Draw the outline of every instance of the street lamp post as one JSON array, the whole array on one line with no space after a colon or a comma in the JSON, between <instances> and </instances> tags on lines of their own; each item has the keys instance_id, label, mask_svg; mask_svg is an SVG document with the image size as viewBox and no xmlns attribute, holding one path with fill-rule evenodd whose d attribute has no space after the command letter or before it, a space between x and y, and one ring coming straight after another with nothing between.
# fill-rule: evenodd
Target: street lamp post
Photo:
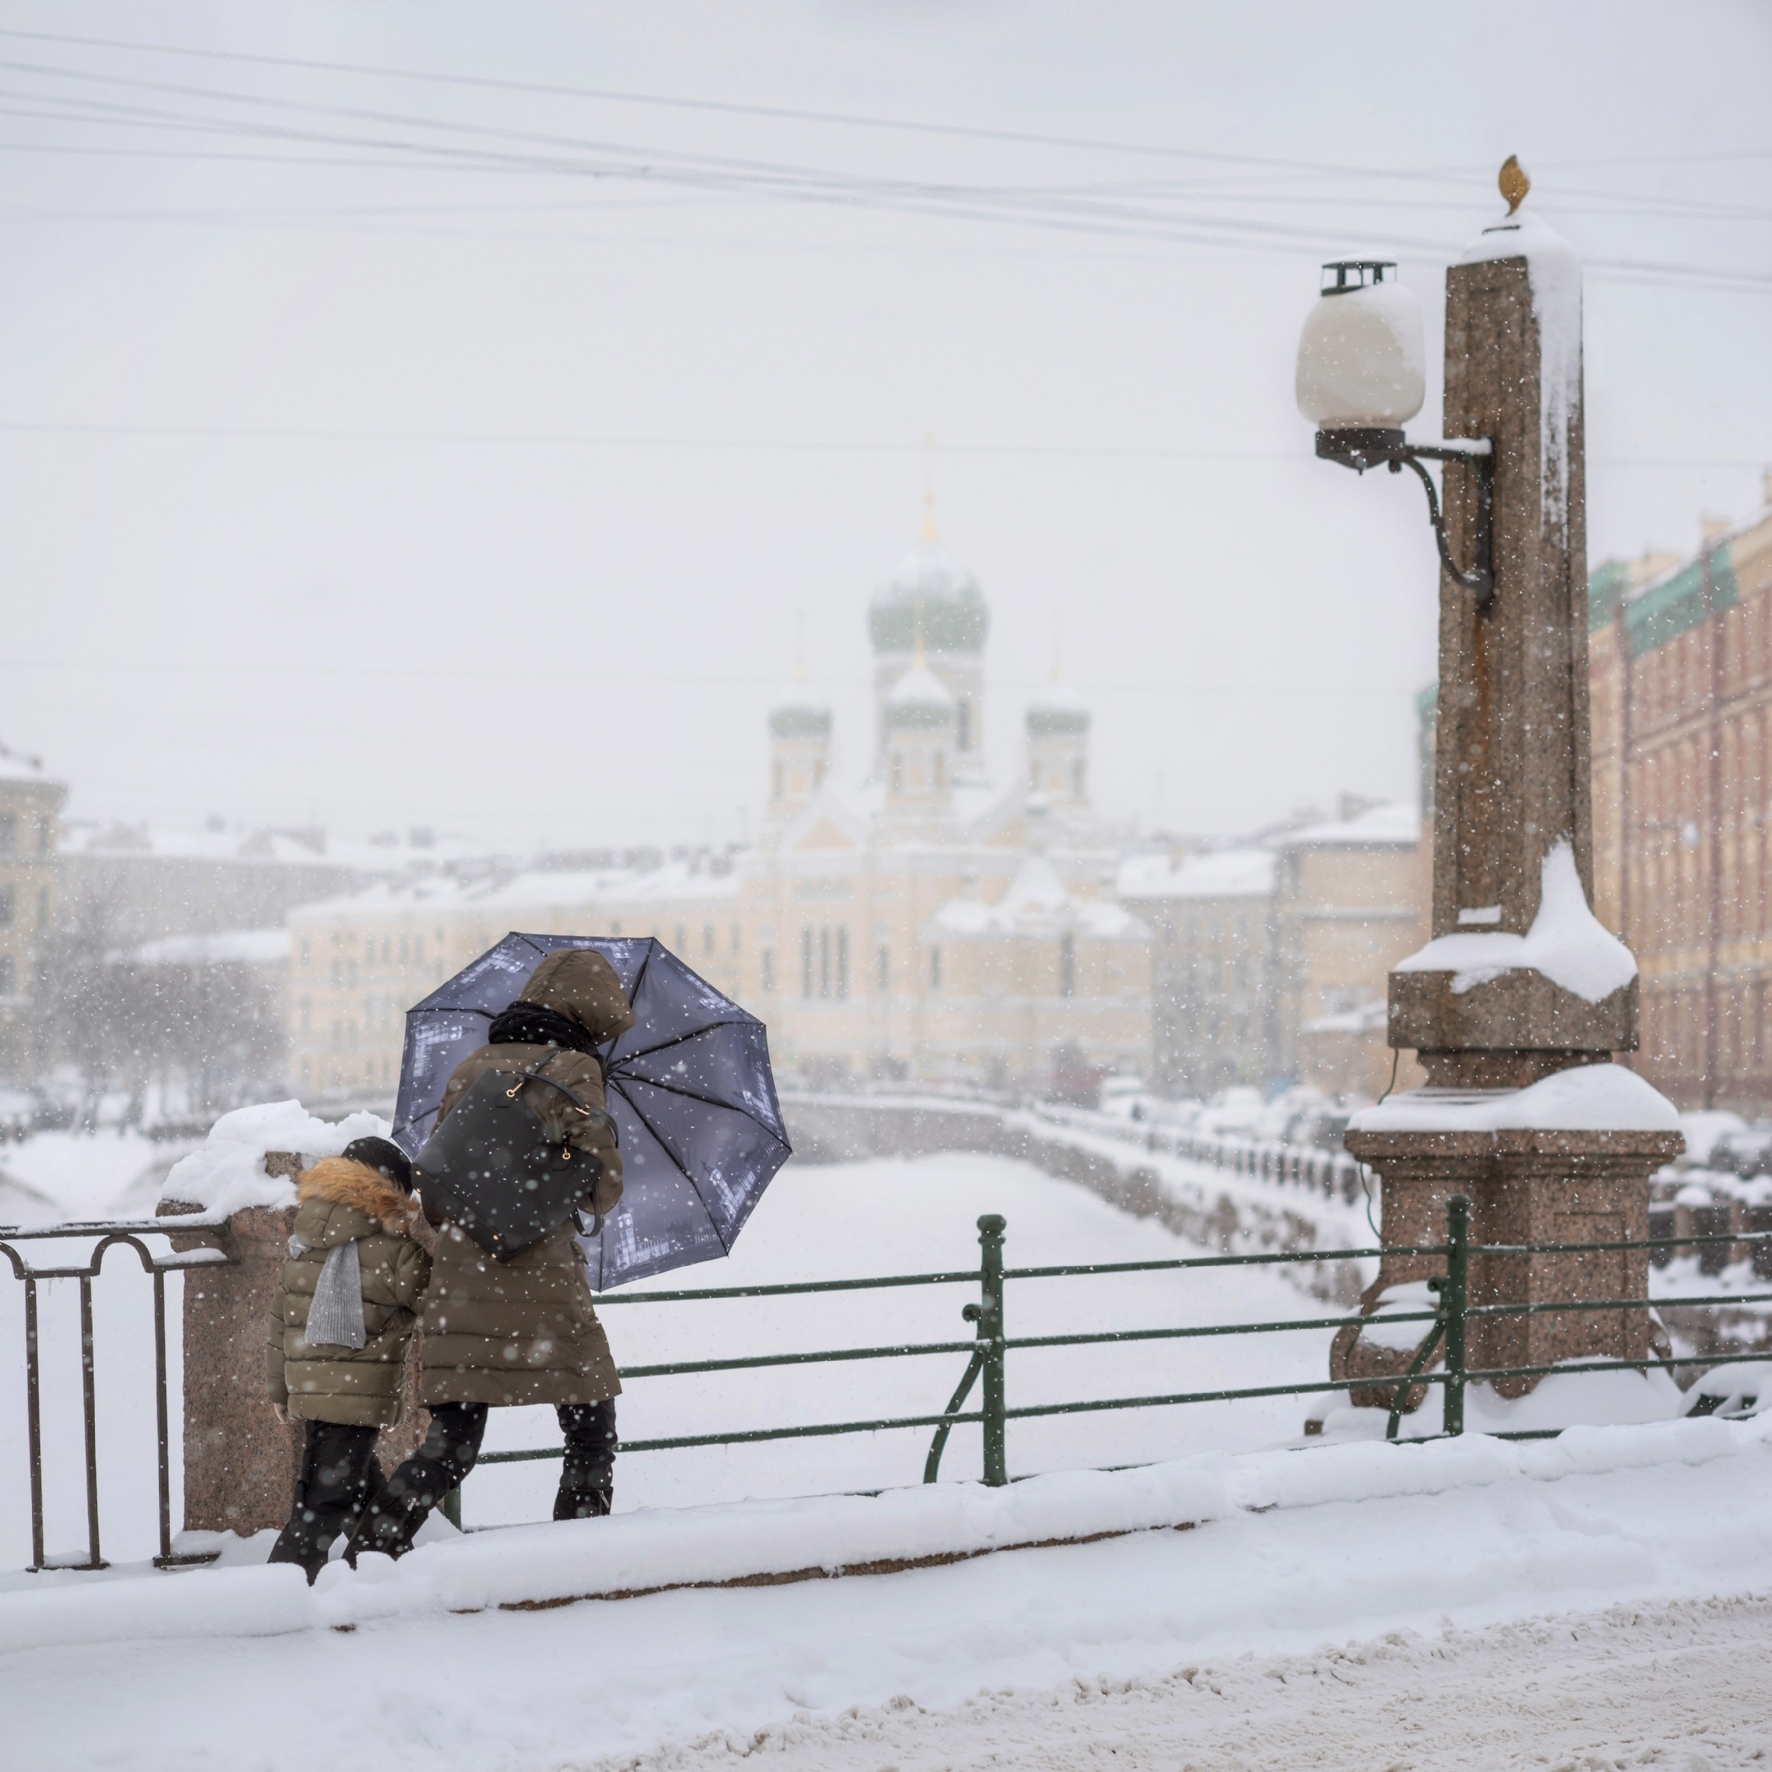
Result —
<instances>
[{"instance_id":1,"label":"street lamp post","mask_svg":"<svg viewBox=\"0 0 1772 1772\"><path fill-rule=\"evenodd\" d=\"M1300 344L1298 404L1317 427L1317 454L1355 470L1411 468L1426 486L1441 559L1437 746L1432 807L1432 940L1389 975L1389 1044L1417 1053L1428 1083L1355 1116L1346 1146L1383 1177L1383 1260L1367 1309L1389 1288L1438 1273L1438 1260L1389 1252L1441 1241L1450 1196L1470 1196L1476 1244L1605 1242L1647 1237L1648 1175L1683 1148L1672 1106L1611 1057L1637 1046L1636 962L1592 915L1580 267L1571 249L1522 205L1528 182L1512 159L1501 176L1509 214L1484 232L1447 272L1443 429L1450 442L1411 445L1402 429L1422 405L1420 313L1388 262L1346 260L1330 266ZM1647 1311L1564 1312L1473 1320L1471 1366L1547 1365L1571 1356L1644 1357L1653 1335ZM1621 1251L1587 1256L1479 1255L1472 1265L1472 1303L1521 1303L1643 1296L1647 1255ZM1338 1336L1331 1364L1337 1378L1400 1374L1410 1360L1348 1328ZM1424 462L1444 463L1443 510ZM1525 1378L1497 1385L1505 1395L1534 1388Z\"/></svg>"}]
</instances>

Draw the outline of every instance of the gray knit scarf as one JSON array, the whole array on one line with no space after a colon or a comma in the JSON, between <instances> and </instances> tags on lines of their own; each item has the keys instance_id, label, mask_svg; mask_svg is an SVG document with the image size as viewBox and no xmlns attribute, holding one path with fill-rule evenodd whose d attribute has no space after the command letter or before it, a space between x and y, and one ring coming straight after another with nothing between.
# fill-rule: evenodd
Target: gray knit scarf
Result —
<instances>
[{"instance_id":1,"label":"gray knit scarf","mask_svg":"<svg viewBox=\"0 0 1772 1772\"><path fill-rule=\"evenodd\" d=\"M362 1297L360 1261L356 1239L335 1245L326 1256L309 1311L304 1338L310 1346L339 1346L360 1351L367 1343Z\"/></svg>"}]
</instances>

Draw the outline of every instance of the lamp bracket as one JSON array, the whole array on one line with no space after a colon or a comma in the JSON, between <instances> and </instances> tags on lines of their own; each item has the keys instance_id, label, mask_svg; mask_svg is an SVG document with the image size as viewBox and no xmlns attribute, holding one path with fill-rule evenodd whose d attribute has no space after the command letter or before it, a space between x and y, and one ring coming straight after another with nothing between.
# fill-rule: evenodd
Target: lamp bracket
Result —
<instances>
[{"instance_id":1,"label":"lamp bracket","mask_svg":"<svg viewBox=\"0 0 1772 1772\"><path fill-rule=\"evenodd\" d=\"M1476 611L1483 614L1492 606L1495 594L1492 548L1493 516L1493 446L1489 439L1433 445L1410 445L1401 429L1350 427L1316 432L1316 455L1361 473L1384 464L1394 474L1408 466L1421 480L1428 499L1431 523L1444 570L1457 585L1474 593ZM1464 464L1475 472L1477 480L1475 559L1469 570L1461 569L1451 557L1446 539L1443 515L1434 482L1423 464L1424 460Z\"/></svg>"}]
</instances>

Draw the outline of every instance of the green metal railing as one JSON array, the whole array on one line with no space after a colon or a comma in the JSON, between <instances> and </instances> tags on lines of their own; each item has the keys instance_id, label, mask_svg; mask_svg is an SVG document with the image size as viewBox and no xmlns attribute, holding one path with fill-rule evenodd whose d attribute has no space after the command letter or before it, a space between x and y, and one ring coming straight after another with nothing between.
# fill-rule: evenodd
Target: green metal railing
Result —
<instances>
[{"instance_id":1,"label":"green metal railing","mask_svg":"<svg viewBox=\"0 0 1772 1772\"><path fill-rule=\"evenodd\" d=\"M1040 1417L1353 1391L1393 1391L1386 1438L1395 1439L1412 1389L1439 1384L1444 1390L1442 1435L1462 1435L1468 1384L1550 1373L1708 1366L1772 1358L1772 1352L1667 1359L1568 1361L1552 1365L1470 1368L1466 1354L1469 1323L1484 1317L1772 1302L1772 1292L1652 1300L1645 1298L1474 1305L1469 1302L1471 1262L1477 1256L1572 1254L1767 1240L1767 1233L1554 1245L1481 1245L1470 1242L1470 1202L1462 1194L1449 1201L1446 1243L1382 1250L1370 1247L1016 1268L1004 1267L1005 1218L990 1213L977 1220L981 1255L978 1268L911 1275L604 1295L599 1307L709 1302L964 1284L978 1285L978 1300L964 1305L961 1317L974 1326L973 1338L703 1359L622 1367L623 1380L846 1362L968 1354L967 1366L946 1407L938 1412L620 1441L623 1454L933 1427L923 1481L935 1483L952 1428L977 1423L983 1431L983 1481L992 1487L1007 1484L1007 1423ZM1385 1375L1008 1406L1005 1365L1010 1352L1210 1337L1282 1334L1370 1326L1375 1319L1359 1313L1265 1322L1152 1327L1018 1337L1007 1334L1004 1299L1007 1282L1376 1259L1380 1256L1443 1258L1446 1270L1426 1282L1437 1299L1433 1309L1383 1313L1385 1326L1421 1322L1427 1330L1402 1378ZM562 1458L561 1446L486 1452L477 1463L489 1465ZM1559 1430L1520 1430L1500 1437L1545 1437ZM459 1490L449 1498L448 1511L459 1524ZM978 1385L979 1407L964 1407Z\"/></svg>"}]
</instances>

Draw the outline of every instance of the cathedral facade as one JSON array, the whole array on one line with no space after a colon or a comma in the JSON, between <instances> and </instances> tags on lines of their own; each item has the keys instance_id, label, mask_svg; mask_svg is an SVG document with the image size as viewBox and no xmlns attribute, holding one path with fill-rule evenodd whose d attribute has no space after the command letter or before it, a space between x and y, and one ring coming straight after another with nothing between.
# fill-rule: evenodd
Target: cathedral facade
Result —
<instances>
[{"instance_id":1,"label":"cathedral facade","mask_svg":"<svg viewBox=\"0 0 1772 1772\"><path fill-rule=\"evenodd\" d=\"M865 610L873 689L868 767L860 779L843 779L834 766L832 708L796 684L768 709L768 800L757 841L727 861L578 873L538 870L474 884L441 877L334 899L292 912L291 1045L293 1081L305 1091L385 1089L397 1075L404 1008L509 930L655 936L768 1025L773 1056L784 1076L827 1085L893 1078L1082 1093L1102 1071L1142 1073L1150 1063L1152 944L1149 927L1113 896L1118 855L1097 822L1090 799L1090 710L1056 676L1025 708L1020 757L995 778L983 746L989 609L977 581L944 547L926 518L923 534Z\"/></svg>"}]
</instances>

